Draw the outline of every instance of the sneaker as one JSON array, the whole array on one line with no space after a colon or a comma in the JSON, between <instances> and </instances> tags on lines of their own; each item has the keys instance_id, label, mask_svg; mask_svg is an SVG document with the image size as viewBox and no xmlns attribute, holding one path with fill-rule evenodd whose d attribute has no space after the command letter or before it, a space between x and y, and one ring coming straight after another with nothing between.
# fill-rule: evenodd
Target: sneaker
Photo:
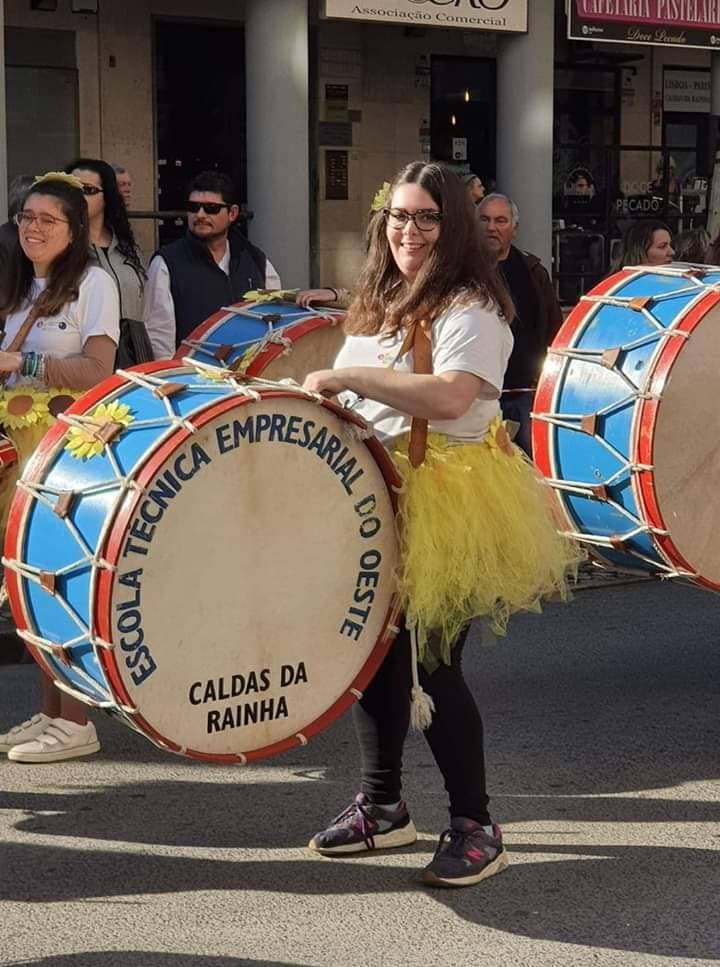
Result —
<instances>
[{"instance_id":1,"label":"sneaker","mask_svg":"<svg viewBox=\"0 0 720 967\"><path fill-rule=\"evenodd\" d=\"M89 722L83 725L59 718L50 720L44 731L33 740L12 747L8 753L8 759L18 762L29 763L42 763L60 761L88 755L99 751L100 746L93 723Z\"/></svg>"},{"instance_id":2,"label":"sneaker","mask_svg":"<svg viewBox=\"0 0 720 967\"><path fill-rule=\"evenodd\" d=\"M51 718L43 713L38 713L28 720L12 728L7 732L0 735L0 752L5 753L9 752L13 747L30 741L42 733L51 721Z\"/></svg>"},{"instance_id":3,"label":"sneaker","mask_svg":"<svg viewBox=\"0 0 720 967\"><path fill-rule=\"evenodd\" d=\"M416 828L409 816L405 802L401 801L396 809L388 809L380 805L369 803L364 794L358 794L350 806L334 819L328 828L316 834L308 844L309 848L324 855L354 853L377 849L398 847L414 843L417 838Z\"/></svg>"},{"instance_id":4,"label":"sneaker","mask_svg":"<svg viewBox=\"0 0 720 967\"><path fill-rule=\"evenodd\" d=\"M434 886L463 887L473 885L506 869L508 865L508 857L503 845L501 829L493 824L493 832L490 836L479 823L465 817L454 817L451 821L451 828L442 833L434 858L423 872L423 883Z\"/></svg>"}]
</instances>

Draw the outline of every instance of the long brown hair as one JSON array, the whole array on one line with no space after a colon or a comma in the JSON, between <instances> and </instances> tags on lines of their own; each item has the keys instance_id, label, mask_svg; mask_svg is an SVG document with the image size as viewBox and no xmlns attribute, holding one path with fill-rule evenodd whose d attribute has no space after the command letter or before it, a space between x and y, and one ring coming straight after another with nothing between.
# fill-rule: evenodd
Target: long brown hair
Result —
<instances>
[{"instance_id":1,"label":"long brown hair","mask_svg":"<svg viewBox=\"0 0 720 967\"><path fill-rule=\"evenodd\" d=\"M430 195L442 213L442 222L438 240L412 283L407 284L396 265L387 239L385 210L373 212L368 228L368 256L356 287L355 296L348 311L345 327L350 334L369 335L381 331L392 333L415 320L435 318L454 301L493 303L509 323L514 315L512 300L498 272L496 259L487 247L479 228L476 212L465 186L451 169L439 163L413 162L398 172L387 193L388 205L397 187L404 184L416 184Z\"/></svg>"},{"instance_id":2,"label":"long brown hair","mask_svg":"<svg viewBox=\"0 0 720 967\"><path fill-rule=\"evenodd\" d=\"M49 196L59 201L70 232L71 239L66 249L57 256L50 267L46 285L35 302L39 314L51 316L59 313L65 305L77 299L81 280L90 262L88 219L88 210L82 190L63 180L49 178L38 183L28 191L25 201L33 195ZM7 315L22 308L29 301L34 275L33 262L25 255L18 241L13 247L4 276L0 298L0 314Z\"/></svg>"}]
</instances>

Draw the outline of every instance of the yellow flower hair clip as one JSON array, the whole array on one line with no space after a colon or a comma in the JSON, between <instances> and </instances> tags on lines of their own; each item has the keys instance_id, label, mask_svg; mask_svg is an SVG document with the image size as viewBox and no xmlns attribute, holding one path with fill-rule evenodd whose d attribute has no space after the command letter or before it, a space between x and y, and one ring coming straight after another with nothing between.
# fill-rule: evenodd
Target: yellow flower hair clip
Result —
<instances>
[{"instance_id":1,"label":"yellow flower hair clip","mask_svg":"<svg viewBox=\"0 0 720 967\"><path fill-rule=\"evenodd\" d=\"M58 182L62 182L76 189L82 190L83 186L82 181L73 175L57 171L49 171L42 175L36 176L32 184L32 188L36 187L40 184L53 181Z\"/></svg>"},{"instance_id":2,"label":"yellow flower hair clip","mask_svg":"<svg viewBox=\"0 0 720 967\"><path fill-rule=\"evenodd\" d=\"M371 210L374 212L382 211L387 205L391 185L389 182L385 181L375 195L371 205Z\"/></svg>"}]
</instances>

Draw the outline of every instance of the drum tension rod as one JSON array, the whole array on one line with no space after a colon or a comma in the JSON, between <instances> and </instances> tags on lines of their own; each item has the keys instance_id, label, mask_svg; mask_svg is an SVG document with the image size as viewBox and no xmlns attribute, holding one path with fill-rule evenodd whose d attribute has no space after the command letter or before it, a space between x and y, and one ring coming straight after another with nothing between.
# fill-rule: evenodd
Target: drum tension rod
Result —
<instances>
[{"instance_id":1,"label":"drum tension rod","mask_svg":"<svg viewBox=\"0 0 720 967\"><path fill-rule=\"evenodd\" d=\"M600 360L602 366L608 369L614 369L616 366L620 356L623 351L621 347L609 348L603 352Z\"/></svg>"},{"instance_id":2,"label":"drum tension rod","mask_svg":"<svg viewBox=\"0 0 720 967\"><path fill-rule=\"evenodd\" d=\"M636 297L629 300L628 305L630 308L636 311L641 311L650 307L654 301L654 297L650 296L644 296L642 297Z\"/></svg>"},{"instance_id":3,"label":"drum tension rod","mask_svg":"<svg viewBox=\"0 0 720 967\"><path fill-rule=\"evenodd\" d=\"M234 346L226 344L220 346L213 355L218 361L225 362L234 350Z\"/></svg>"},{"instance_id":4,"label":"drum tension rod","mask_svg":"<svg viewBox=\"0 0 720 967\"><path fill-rule=\"evenodd\" d=\"M608 489L605 485L595 485L590 488L591 495L599 501L606 502L609 500L609 496Z\"/></svg>"},{"instance_id":5,"label":"drum tension rod","mask_svg":"<svg viewBox=\"0 0 720 967\"><path fill-rule=\"evenodd\" d=\"M187 388L185 384L174 382L167 382L157 387L153 391L153 395L160 399L174 396L181 392Z\"/></svg>"},{"instance_id":6,"label":"drum tension rod","mask_svg":"<svg viewBox=\"0 0 720 967\"><path fill-rule=\"evenodd\" d=\"M52 595L55 596L56 592L56 577L55 573L47 571L40 571L39 576L39 580L42 587Z\"/></svg>"},{"instance_id":7,"label":"drum tension rod","mask_svg":"<svg viewBox=\"0 0 720 967\"><path fill-rule=\"evenodd\" d=\"M60 493L53 509L55 514L61 519L67 518L71 512L72 506L76 497L76 493L72 491Z\"/></svg>"},{"instance_id":8,"label":"drum tension rod","mask_svg":"<svg viewBox=\"0 0 720 967\"><path fill-rule=\"evenodd\" d=\"M590 436L596 436L599 417L597 413L593 414L589 414L582 417L580 423L580 428L582 432Z\"/></svg>"}]
</instances>

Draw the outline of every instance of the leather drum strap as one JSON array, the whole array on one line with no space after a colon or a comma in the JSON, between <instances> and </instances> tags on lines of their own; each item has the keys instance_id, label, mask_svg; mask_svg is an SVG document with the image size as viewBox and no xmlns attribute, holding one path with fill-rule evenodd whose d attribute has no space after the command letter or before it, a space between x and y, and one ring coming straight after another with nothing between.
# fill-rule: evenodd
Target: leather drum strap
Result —
<instances>
[{"instance_id":1,"label":"leather drum strap","mask_svg":"<svg viewBox=\"0 0 720 967\"><path fill-rule=\"evenodd\" d=\"M39 310L37 306L33 306L29 312L25 320L8 347L1 350L9 353L19 352L37 319L42 315L42 310ZM2 373L0 376L0 385L3 385L9 377L11 373Z\"/></svg>"},{"instance_id":2,"label":"leather drum strap","mask_svg":"<svg viewBox=\"0 0 720 967\"><path fill-rule=\"evenodd\" d=\"M422 320L411 325L408 330L396 359L400 358L408 352L411 347L413 349L414 369L415 374L432 375L432 321ZM414 417L411 421L411 427L408 454L410 464L415 468L423 463L426 455L428 428L428 420Z\"/></svg>"}]
</instances>

